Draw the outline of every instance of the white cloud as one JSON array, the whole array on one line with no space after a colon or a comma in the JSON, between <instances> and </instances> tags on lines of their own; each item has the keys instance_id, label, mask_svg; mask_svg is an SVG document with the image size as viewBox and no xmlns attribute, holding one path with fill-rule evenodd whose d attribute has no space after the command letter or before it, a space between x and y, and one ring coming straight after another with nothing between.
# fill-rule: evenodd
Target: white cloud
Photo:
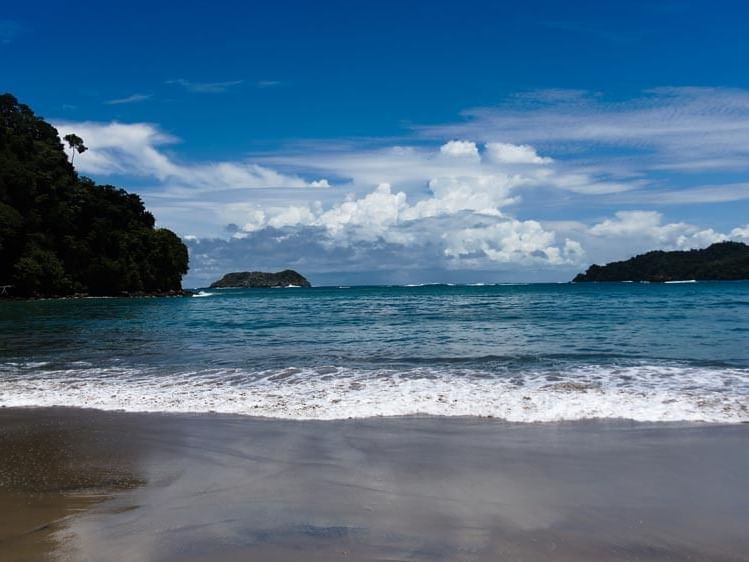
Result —
<instances>
[{"instance_id":1,"label":"white cloud","mask_svg":"<svg viewBox=\"0 0 749 562\"><path fill-rule=\"evenodd\" d=\"M340 236L347 229L352 229L352 238L372 240L386 235L390 227L398 223L401 215L407 207L405 194L401 192L392 194L390 184L382 183L372 192L360 199L350 199L321 214L314 224L322 226L334 236Z\"/></svg>"},{"instance_id":2,"label":"white cloud","mask_svg":"<svg viewBox=\"0 0 749 562\"><path fill-rule=\"evenodd\" d=\"M512 164L547 164L553 162L552 158L539 156L534 147L527 145L516 145L508 143L493 142L485 145L486 151L489 157L496 162Z\"/></svg>"},{"instance_id":3,"label":"white cloud","mask_svg":"<svg viewBox=\"0 0 749 562\"><path fill-rule=\"evenodd\" d=\"M730 234L730 238L737 241L743 241L749 244L749 224L742 227L738 227L733 229Z\"/></svg>"},{"instance_id":4,"label":"white cloud","mask_svg":"<svg viewBox=\"0 0 749 562\"><path fill-rule=\"evenodd\" d=\"M454 137L470 138L489 143L509 138L513 143L529 144L535 147L552 147L559 153L574 157L588 157L600 148L626 149L635 153L637 158L627 158L627 165L636 170L672 170L684 172L717 169L746 169L749 165L749 91L715 88L671 88L648 89L640 97L626 101L607 102L603 96L588 92L555 90L516 96L499 106L474 108L464 112L467 122L417 128L421 135L434 139ZM598 156L596 160L605 161L605 157Z\"/></svg>"},{"instance_id":5,"label":"white cloud","mask_svg":"<svg viewBox=\"0 0 749 562\"><path fill-rule=\"evenodd\" d=\"M505 177L511 176L523 179L519 184L587 194L605 194L637 189L644 185L640 178L611 178L609 174L581 166L571 166L540 155L532 146L495 143L485 146L484 158L476 143L468 140L453 141L442 144L438 149L422 146L395 146L373 150L345 147L340 150L309 149L300 154L277 155L266 159L269 164L302 168L322 175L343 178L360 191L385 182L411 193L423 192L423 186L430 182L447 181L459 178L468 182L470 178Z\"/></svg>"},{"instance_id":6,"label":"white cloud","mask_svg":"<svg viewBox=\"0 0 749 562\"><path fill-rule=\"evenodd\" d=\"M493 263L512 263L518 265L557 265L578 262L584 253L579 244L569 240L557 246L555 233L546 230L536 221L520 221L504 215L498 208L509 202L509 192L522 180L506 176L488 176L475 178L441 178L430 182L431 196L411 205L405 192L394 192L389 184L383 183L362 197L350 197L324 211L320 205L261 210L256 208L248 212L249 219L239 237L268 228L279 229L286 227L303 228L316 227L321 247L346 247L363 242L415 247L438 246L442 263L447 259L454 268L459 261L466 267L477 267Z\"/></svg>"},{"instance_id":7,"label":"white cloud","mask_svg":"<svg viewBox=\"0 0 749 562\"><path fill-rule=\"evenodd\" d=\"M682 222L662 224L662 214L654 211L621 211L616 213L614 218L607 219L593 226L589 231L593 236L618 239L643 240L662 249L685 249L698 248L726 239L726 235L718 233L711 229L701 229L697 226Z\"/></svg>"},{"instance_id":8,"label":"white cloud","mask_svg":"<svg viewBox=\"0 0 749 562\"><path fill-rule=\"evenodd\" d=\"M661 221L662 215L654 211L622 211L616 213L615 218L605 220L593 226L590 231L594 236L625 236L640 235L646 233L650 234L662 231Z\"/></svg>"},{"instance_id":9,"label":"white cloud","mask_svg":"<svg viewBox=\"0 0 749 562\"><path fill-rule=\"evenodd\" d=\"M679 168L679 175L704 170L708 163L749 158L749 94L719 91L712 103L703 90L657 90L629 103L606 104L598 97L579 92L541 93L516 99L513 106L471 111L469 123L420 130L422 141L399 139L384 147L381 141L330 145L310 144L299 150L234 161L182 162L172 149L177 139L148 123L57 123L61 136L72 131L82 137L90 150L76 157L76 167L86 174L139 176L153 185L141 193L162 224L191 235L193 267L206 273L251 256L253 263L318 270L443 271L554 271L559 280L593 262L606 262L654 249L683 249L701 247L726 238L749 241L749 226L737 227L727 234L650 209L649 205L733 201L749 198L745 181L676 188L663 178L663 170ZM704 137L716 141L716 146L702 147ZM611 158L620 149L633 156ZM232 237L228 240L207 242L216 236ZM577 204L586 205L584 215L577 212ZM594 213L602 218L579 220Z\"/></svg>"},{"instance_id":10,"label":"white cloud","mask_svg":"<svg viewBox=\"0 0 749 562\"><path fill-rule=\"evenodd\" d=\"M675 190L671 189L666 191L662 190L645 193L638 193L633 196L618 198L621 202L633 199L638 202L654 204L671 204L684 205L710 203L721 203L745 200L749 199L749 183L745 182L729 183L719 185L706 185Z\"/></svg>"},{"instance_id":11,"label":"white cloud","mask_svg":"<svg viewBox=\"0 0 749 562\"><path fill-rule=\"evenodd\" d=\"M478 148L474 142L461 140L452 140L440 146L440 152L445 155L453 157L465 157L478 160L479 156Z\"/></svg>"},{"instance_id":12,"label":"white cloud","mask_svg":"<svg viewBox=\"0 0 749 562\"><path fill-rule=\"evenodd\" d=\"M557 265L564 263L574 263L582 257L582 249L572 241L567 240L562 248L556 246L556 237L554 233L546 230L537 222L532 220L522 221L509 219L488 226L463 229L442 235L446 242L445 253L448 257L460 258L464 256L484 257L493 262L532 265L536 264Z\"/></svg>"},{"instance_id":13,"label":"white cloud","mask_svg":"<svg viewBox=\"0 0 749 562\"><path fill-rule=\"evenodd\" d=\"M503 216L488 216L465 212L406 220L411 205L387 186L379 186L364 203L358 200L348 201L345 210L337 209L325 217L332 229L313 212L315 218L293 218L294 226L271 228L266 217L260 217L261 226L243 230L234 240L206 239L189 242L193 248L191 277L196 283L215 280L224 272L252 259L253 267L268 268L296 267L316 277L339 281L365 271L359 282L497 281L518 280L568 280L591 264L623 259L654 249L687 249L701 247L726 238L749 241L749 225L734 229L729 236L684 222L666 222L659 213L623 211L591 224L574 221L543 222ZM374 210L373 217L363 213L364 209Z\"/></svg>"},{"instance_id":14,"label":"white cloud","mask_svg":"<svg viewBox=\"0 0 749 562\"><path fill-rule=\"evenodd\" d=\"M321 188L330 187L324 178L308 181L296 175L280 173L270 168L250 162L214 162L194 164L180 163L163 151L162 147L178 142L177 138L163 132L156 126L145 123L126 124L115 122L108 123L86 122L57 122L55 125L61 137L72 132L83 138L89 150L79 155L75 160L76 168L83 173L103 176L112 175L125 175L151 177L161 182L172 196L200 198L200 190L251 188L296 188L300 187Z\"/></svg>"},{"instance_id":15,"label":"white cloud","mask_svg":"<svg viewBox=\"0 0 749 562\"><path fill-rule=\"evenodd\" d=\"M465 140L448 142L436 148L400 146L370 151L347 150L322 153L311 151L300 156L268 158L270 165L247 161L194 163L181 163L164 148L178 141L152 124L92 123L57 123L60 134L74 132L83 138L89 149L75 160L79 171L102 176L118 174L154 178L160 185L143 196L169 226L183 232L209 234L211 221L217 233L228 223L241 224L245 232L253 232L266 227L319 226L341 239L372 240L378 237L392 241L411 239L391 228L404 222L468 212L480 215L502 217L504 209L519 202L524 188L544 186L562 190L617 191L623 187L580 172L574 173L555 167L550 159L539 156L531 146L504 145L501 150L513 160L511 164L493 156L482 160L475 142ZM280 200L266 192L261 196L251 195L249 189L271 188L278 194L288 189L305 188L314 198L288 195ZM319 177L315 180L277 171L277 167L303 169ZM341 178L336 189L322 175ZM329 195L320 198L321 191L328 191ZM349 192L348 198L342 201L342 195Z\"/></svg>"},{"instance_id":16,"label":"white cloud","mask_svg":"<svg viewBox=\"0 0 749 562\"><path fill-rule=\"evenodd\" d=\"M152 94L133 94L123 98L119 98L106 101L104 103L108 105L117 105L133 103L144 101L152 97Z\"/></svg>"},{"instance_id":17,"label":"white cloud","mask_svg":"<svg viewBox=\"0 0 749 562\"><path fill-rule=\"evenodd\" d=\"M500 174L490 175L452 176L434 178L429 181L429 187L433 196L418 202L413 209L411 214L412 218L420 218L454 213L466 210L488 215L501 215L499 209L510 205L517 201L517 197L511 195L514 189L530 181L522 176L511 176Z\"/></svg>"},{"instance_id":18,"label":"white cloud","mask_svg":"<svg viewBox=\"0 0 749 562\"><path fill-rule=\"evenodd\" d=\"M86 122L58 122L54 124L62 138L69 133L74 133L81 137L89 150L76 158L76 167L84 173L104 175L119 174L126 174L155 177L160 182L179 173L178 166L157 148L177 142L176 138L161 131L156 127L145 123L125 124L116 122L108 123Z\"/></svg>"}]
</instances>

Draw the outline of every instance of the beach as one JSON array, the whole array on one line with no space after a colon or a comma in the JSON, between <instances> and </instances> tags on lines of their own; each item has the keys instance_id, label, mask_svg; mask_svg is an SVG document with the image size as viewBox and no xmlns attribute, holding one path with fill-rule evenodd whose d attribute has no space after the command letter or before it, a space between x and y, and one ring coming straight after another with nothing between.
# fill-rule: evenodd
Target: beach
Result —
<instances>
[{"instance_id":1,"label":"beach","mask_svg":"<svg viewBox=\"0 0 749 562\"><path fill-rule=\"evenodd\" d=\"M3 303L0 318L0 561L58 561L374 561L442 562L549 561L749 561L749 360L746 283L436 286L214 290L197 299L75 299Z\"/></svg>"},{"instance_id":2,"label":"beach","mask_svg":"<svg viewBox=\"0 0 749 562\"><path fill-rule=\"evenodd\" d=\"M319 421L278 420L226 415L122 413L70 408L3 408L0 414L0 551L2 560L116 560L193 561L266 560L273 561L318 560L488 561L503 560L749 560L749 492L745 484L749 469L749 424L647 423L613 420L520 424L485 418L406 417Z\"/></svg>"},{"instance_id":3,"label":"beach","mask_svg":"<svg viewBox=\"0 0 749 562\"><path fill-rule=\"evenodd\" d=\"M749 2L722 8L704 0L609 2L430 2L305 2L109 2L5 2L0 13L0 369L0 562L749 562L749 73Z\"/></svg>"}]
</instances>

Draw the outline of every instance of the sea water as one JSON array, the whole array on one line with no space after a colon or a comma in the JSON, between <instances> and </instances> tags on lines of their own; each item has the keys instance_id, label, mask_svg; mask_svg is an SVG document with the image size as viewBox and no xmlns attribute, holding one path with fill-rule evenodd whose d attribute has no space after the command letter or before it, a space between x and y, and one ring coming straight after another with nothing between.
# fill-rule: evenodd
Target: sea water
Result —
<instances>
[{"instance_id":1,"label":"sea water","mask_svg":"<svg viewBox=\"0 0 749 562\"><path fill-rule=\"evenodd\" d=\"M71 406L132 411L215 412L297 419L331 419L421 414L447 416L487 416L525 423L593 418L624 418L647 421L749 422L749 282L728 283L648 284L631 283L452 286L335 287L270 289L204 289L191 298L133 298L0 301L0 406Z\"/></svg>"}]
</instances>

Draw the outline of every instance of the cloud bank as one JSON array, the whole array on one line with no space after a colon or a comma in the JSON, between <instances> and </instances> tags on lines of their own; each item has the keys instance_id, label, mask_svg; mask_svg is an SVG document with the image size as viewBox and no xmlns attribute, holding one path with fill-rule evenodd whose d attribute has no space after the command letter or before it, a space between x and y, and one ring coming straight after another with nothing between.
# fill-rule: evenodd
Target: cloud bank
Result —
<instances>
[{"instance_id":1,"label":"cloud bank","mask_svg":"<svg viewBox=\"0 0 749 562\"><path fill-rule=\"evenodd\" d=\"M297 268L322 281L357 279L403 282L566 279L590 263L620 259L648 249L688 249L727 239L749 240L749 227L742 221L727 229L672 217L652 206L710 204L749 200L747 183L722 175L719 182L700 183L706 174L717 169L741 174L749 164L749 93L743 91L665 88L646 92L639 99L607 103L601 96L584 92L548 91L518 96L497 107L467 110L464 122L416 129L398 139L313 145L249 157L240 161L182 162L173 153L179 139L148 123L56 123L61 133L76 132L91 149L75 161L80 171L101 179L111 176L135 178L147 187L139 191L161 222L186 237L191 250L191 283L202 284L229 270Z\"/></svg>"}]
</instances>

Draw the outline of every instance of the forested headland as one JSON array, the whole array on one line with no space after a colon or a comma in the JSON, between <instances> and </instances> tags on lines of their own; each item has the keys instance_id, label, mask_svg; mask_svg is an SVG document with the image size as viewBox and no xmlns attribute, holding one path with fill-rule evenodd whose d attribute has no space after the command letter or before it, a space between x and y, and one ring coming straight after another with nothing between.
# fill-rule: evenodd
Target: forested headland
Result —
<instances>
[{"instance_id":1,"label":"forested headland","mask_svg":"<svg viewBox=\"0 0 749 562\"><path fill-rule=\"evenodd\" d=\"M11 95L0 95L0 284L10 296L33 297L78 295L181 294L181 280L188 268L188 251L179 237L169 230L155 227L155 217L146 210L139 196L111 185L99 185L90 179L77 174L71 162L75 154L85 151L85 140L73 135L65 136L71 153L70 159L56 129Z\"/></svg>"},{"instance_id":2,"label":"forested headland","mask_svg":"<svg viewBox=\"0 0 749 562\"><path fill-rule=\"evenodd\" d=\"M574 282L638 281L663 282L681 280L749 280L749 246L739 242L726 241L714 244L704 249L681 251L652 251L624 261L613 262L603 266L593 265L584 273L579 274L574 278Z\"/></svg>"}]
</instances>

